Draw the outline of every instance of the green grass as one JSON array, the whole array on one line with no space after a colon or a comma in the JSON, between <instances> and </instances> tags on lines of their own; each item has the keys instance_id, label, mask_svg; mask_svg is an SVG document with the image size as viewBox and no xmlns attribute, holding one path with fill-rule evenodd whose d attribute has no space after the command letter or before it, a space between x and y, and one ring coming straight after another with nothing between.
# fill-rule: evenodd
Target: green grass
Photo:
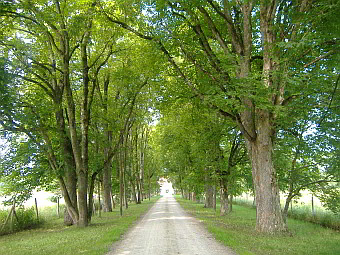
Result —
<instances>
[{"instance_id":1,"label":"green grass","mask_svg":"<svg viewBox=\"0 0 340 255\"><path fill-rule=\"evenodd\" d=\"M287 233L280 235L271 235L259 233L255 231L256 215L255 209L237 205L233 205L233 212L227 216L219 217L219 208L218 206L216 212L212 209L203 208L203 205L176 197L177 200L185 210L202 221L208 230L214 234L216 238L239 254L243 255L254 254L264 254L268 255L273 254L278 255L283 254L288 255L292 254L301 255L305 254L332 255L340 254L340 235L339 231L328 229L312 223L292 219L288 219L289 234Z\"/></svg>"},{"instance_id":2,"label":"green grass","mask_svg":"<svg viewBox=\"0 0 340 255\"><path fill-rule=\"evenodd\" d=\"M315 214L312 213L311 204L302 204L300 205L296 205L288 210L288 215L290 218L305 221L310 222L321 225L321 226L334 229L340 231L340 215L337 215L319 206L315 206ZM234 200L234 204L240 205L242 206L256 208L253 205L253 201L246 199L241 198L236 200L238 201Z\"/></svg>"},{"instance_id":3,"label":"green grass","mask_svg":"<svg viewBox=\"0 0 340 255\"><path fill-rule=\"evenodd\" d=\"M73 254L71 255L82 254L96 255L107 253L112 243L120 239L121 235L127 231L131 225L137 221L154 203L158 198L154 197L150 202L146 200L140 205L131 204L128 209L123 211L123 218L119 214L119 208L110 213L102 213L101 219L97 216L93 217L91 225L85 228L78 228L74 226L68 227L63 225L63 219L50 219L43 224L43 226L37 229L28 230L5 236L0 236L0 254L13 255L45 254L62 255Z\"/></svg>"},{"instance_id":4,"label":"green grass","mask_svg":"<svg viewBox=\"0 0 340 255\"><path fill-rule=\"evenodd\" d=\"M300 206L288 211L288 216L295 219L300 220L311 222L316 224L320 224L321 226L331 228L335 230L340 230L340 215L336 215L329 211L323 210L315 210L315 214L313 215L311 211L310 206Z\"/></svg>"}]
</instances>

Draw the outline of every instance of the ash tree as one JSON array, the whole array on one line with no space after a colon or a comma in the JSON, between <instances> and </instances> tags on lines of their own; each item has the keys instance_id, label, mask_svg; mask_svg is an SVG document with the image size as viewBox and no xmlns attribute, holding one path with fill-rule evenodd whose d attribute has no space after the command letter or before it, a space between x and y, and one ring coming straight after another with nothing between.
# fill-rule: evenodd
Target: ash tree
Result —
<instances>
[{"instance_id":1,"label":"ash tree","mask_svg":"<svg viewBox=\"0 0 340 255\"><path fill-rule=\"evenodd\" d=\"M66 202L69 224L76 224L82 227L87 226L91 218L92 196L94 181L103 169L108 181L104 186L109 186L110 171L112 171L111 162L115 153L115 139L121 135L132 111L134 102L141 89L147 82L149 68L145 68L144 73L137 71L134 64L131 72L127 75L127 69L117 71L119 57L124 58L130 54L118 56L118 52L137 44L112 27L105 24L104 19L95 12L99 9L98 1L87 0L74 2L37 0L33 1L1 1L0 16L1 25L0 34L0 56L8 60L8 72L14 77L12 84L5 89L16 96L15 100L5 101L1 107L0 123L2 131L15 133L19 135L25 134L48 163L48 169L58 181ZM100 152L105 154L101 163L94 162ZM100 135L101 144L95 143L96 135ZM124 80L119 78L125 72L129 79ZM105 195L110 194L110 187L105 189ZM117 109L111 110L111 106ZM136 51L140 48L135 46Z\"/></svg>"}]
</instances>

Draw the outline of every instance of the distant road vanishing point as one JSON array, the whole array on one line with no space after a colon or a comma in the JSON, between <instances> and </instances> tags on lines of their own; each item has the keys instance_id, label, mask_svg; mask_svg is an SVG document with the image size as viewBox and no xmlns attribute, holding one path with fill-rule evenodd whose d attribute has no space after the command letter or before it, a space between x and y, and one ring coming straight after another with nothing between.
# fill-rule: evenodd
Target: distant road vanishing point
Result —
<instances>
[{"instance_id":1,"label":"distant road vanishing point","mask_svg":"<svg viewBox=\"0 0 340 255\"><path fill-rule=\"evenodd\" d=\"M215 240L202 226L200 222L186 213L184 211L173 197L161 197L143 218L124 236L122 240L114 244L108 255L179 255L236 255L230 248L224 246Z\"/></svg>"}]
</instances>

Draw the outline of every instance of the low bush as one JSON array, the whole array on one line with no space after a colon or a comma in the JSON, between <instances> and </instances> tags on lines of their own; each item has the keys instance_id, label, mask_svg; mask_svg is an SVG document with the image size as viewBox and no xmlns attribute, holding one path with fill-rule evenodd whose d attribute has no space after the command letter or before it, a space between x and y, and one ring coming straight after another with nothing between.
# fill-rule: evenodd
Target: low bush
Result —
<instances>
[{"instance_id":1,"label":"low bush","mask_svg":"<svg viewBox=\"0 0 340 255\"><path fill-rule=\"evenodd\" d=\"M37 226L41 223L41 219L40 221L36 218L36 214L34 209L33 207L31 208L25 209L21 208L17 209L16 212L17 217L13 217L13 226L10 218L6 224L6 220L10 211L11 210L0 210L0 235L8 234L8 233L21 231L22 230L29 229L33 228Z\"/></svg>"}]
</instances>

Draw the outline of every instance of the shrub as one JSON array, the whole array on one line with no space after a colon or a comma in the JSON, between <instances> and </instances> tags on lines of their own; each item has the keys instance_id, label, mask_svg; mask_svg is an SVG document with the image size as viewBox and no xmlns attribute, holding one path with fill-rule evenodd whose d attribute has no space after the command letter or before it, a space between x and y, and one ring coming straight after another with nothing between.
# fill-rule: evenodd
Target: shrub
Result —
<instances>
[{"instance_id":1,"label":"shrub","mask_svg":"<svg viewBox=\"0 0 340 255\"><path fill-rule=\"evenodd\" d=\"M19 231L20 230L32 228L38 225L39 223L38 219L36 217L36 213L33 207L32 208L26 209L21 209L17 210L17 214L19 221L17 224L18 226L17 230Z\"/></svg>"},{"instance_id":2,"label":"shrub","mask_svg":"<svg viewBox=\"0 0 340 255\"><path fill-rule=\"evenodd\" d=\"M40 222L37 220L34 208L32 207L33 208L26 209L20 208L16 210L16 213L18 220L14 216L13 231L13 232L17 232L23 230L32 228L38 226ZM0 223L1 221L0 230L0 235L2 235L7 234L11 232L11 228L10 224L12 224L9 222L4 226L5 221L10 211L8 210L1 210L0 213Z\"/></svg>"}]
</instances>

